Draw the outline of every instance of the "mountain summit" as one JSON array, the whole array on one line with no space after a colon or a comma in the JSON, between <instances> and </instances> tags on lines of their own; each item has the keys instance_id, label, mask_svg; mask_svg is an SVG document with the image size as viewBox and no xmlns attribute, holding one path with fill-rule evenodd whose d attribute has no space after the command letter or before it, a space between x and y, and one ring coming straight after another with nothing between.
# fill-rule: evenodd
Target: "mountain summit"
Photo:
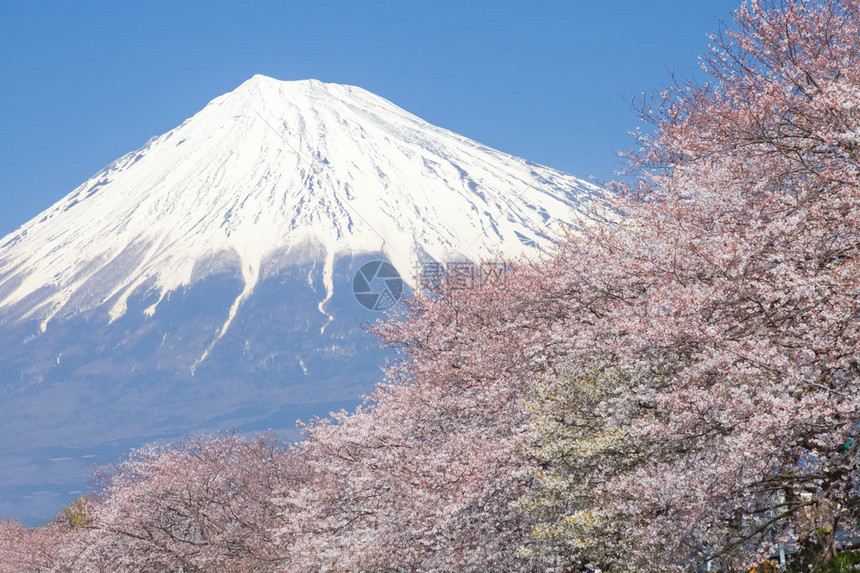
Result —
<instances>
[{"instance_id":1,"label":"mountain summit","mask_svg":"<svg viewBox=\"0 0 860 573\"><path fill-rule=\"evenodd\" d=\"M0 468L0 513L34 523L53 514L83 486L91 462L109 463L130 446L196 431L234 427L241 431L294 428L295 420L351 406L380 379L379 365L387 355L359 325L380 316L358 303L352 289L359 284L363 297L374 297L373 282L399 275L413 286L416 263L514 256L546 246L559 225L572 225L578 213L602 193L597 187L560 172L515 158L430 124L361 88L311 81L284 82L258 75L218 98L181 125L109 165L48 210L0 240L0 436Z\"/></svg>"}]
</instances>

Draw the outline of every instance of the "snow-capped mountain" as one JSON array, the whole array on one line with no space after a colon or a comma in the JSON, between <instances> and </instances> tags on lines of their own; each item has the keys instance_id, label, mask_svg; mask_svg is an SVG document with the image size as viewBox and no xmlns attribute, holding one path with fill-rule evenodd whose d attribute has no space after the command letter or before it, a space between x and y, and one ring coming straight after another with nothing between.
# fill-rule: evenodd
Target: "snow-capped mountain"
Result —
<instances>
[{"instance_id":1,"label":"snow-capped mountain","mask_svg":"<svg viewBox=\"0 0 860 573\"><path fill-rule=\"evenodd\" d=\"M431 125L361 88L313 81L283 82L257 75L232 92L218 98L181 125L108 166L46 212L4 239L0 248L0 307L16 318L36 317L44 331L51 319L85 312L107 303L112 320L124 314L128 297L143 284L162 295L195 281L194 267L209 257L218 257L241 269L243 286L230 317L258 282L271 255L315 242L325 250L325 281L330 291L333 259L341 253L383 252L401 272L412 268L420 253L437 260L463 255L474 259L504 253L512 256L545 241L547 226L556 218L569 221L571 211L598 189L570 176L517 159ZM145 310L154 313L157 301Z\"/></svg>"},{"instance_id":2,"label":"snow-capped mountain","mask_svg":"<svg viewBox=\"0 0 860 573\"><path fill-rule=\"evenodd\" d=\"M314 81L283 82L256 75L235 90L217 98L183 124L109 165L52 207L0 241L0 433L0 465L16 469L0 479L0 514L39 513L36 502L19 502L35 474L44 478L41 490L68 496L58 487L80 481L79 457L112 455L116 448L200 429L288 427L298 415L326 414L329 409L351 404L376 381L382 354L356 324L376 317L352 299L352 278L362 262L387 259L413 287L417 262L510 257L547 245L559 225L570 224L602 191L569 175L504 154L429 123L360 88ZM71 464L72 480L43 458Z\"/></svg>"}]
</instances>

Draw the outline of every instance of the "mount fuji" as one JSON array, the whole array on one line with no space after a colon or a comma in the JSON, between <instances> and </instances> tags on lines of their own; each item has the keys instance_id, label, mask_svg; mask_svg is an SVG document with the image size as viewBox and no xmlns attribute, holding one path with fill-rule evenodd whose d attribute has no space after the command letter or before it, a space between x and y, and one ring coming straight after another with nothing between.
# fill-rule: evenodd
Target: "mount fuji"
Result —
<instances>
[{"instance_id":1,"label":"mount fuji","mask_svg":"<svg viewBox=\"0 0 860 573\"><path fill-rule=\"evenodd\" d=\"M387 355L360 326L380 316L360 304L352 294L357 270L370 261L383 261L415 289L417 267L423 263L515 257L547 247L561 227L570 226L604 195L602 189L567 174L515 158L428 123L363 89L311 80L286 82L256 75L231 92L217 98L184 123L107 166L59 202L0 241L0 436L0 513L32 524L48 518L83 489L91 464L114 461L128 447L193 432L235 428L241 431L276 429L291 438L296 420L351 406L381 378L379 367Z\"/></svg>"}]
</instances>

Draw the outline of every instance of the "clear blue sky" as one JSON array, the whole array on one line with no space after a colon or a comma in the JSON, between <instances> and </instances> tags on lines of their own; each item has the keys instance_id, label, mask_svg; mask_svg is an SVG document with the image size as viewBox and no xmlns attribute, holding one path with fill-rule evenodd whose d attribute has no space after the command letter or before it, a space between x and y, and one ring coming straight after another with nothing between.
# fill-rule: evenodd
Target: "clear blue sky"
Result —
<instances>
[{"instance_id":1,"label":"clear blue sky","mask_svg":"<svg viewBox=\"0 0 860 573\"><path fill-rule=\"evenodd\" d=\"M697 57L707 49L707 34L717 30L719 18L727 19L739 0L460 1L218 1L121 2L0 0L0 236L7 234L55 202L112 160L141 146L150 137L172 129L215 97L232 89L257 72L284 80L312 78L364 87L426 120L506 152L581 176L610 177L618 162L613 152L631 146L627 132L638 124L624 97L660 88L670 82L669 69L674 67L682 78L697 72Z\"/></svg>"}]
</instances>

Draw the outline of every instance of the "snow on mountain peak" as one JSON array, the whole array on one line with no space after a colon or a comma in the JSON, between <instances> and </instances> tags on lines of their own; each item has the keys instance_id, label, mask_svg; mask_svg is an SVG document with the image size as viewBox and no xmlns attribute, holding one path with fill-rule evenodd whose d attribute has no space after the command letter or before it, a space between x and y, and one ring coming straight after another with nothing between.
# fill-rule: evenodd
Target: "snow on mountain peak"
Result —
<instances>
[{"instance_id":1,"label":"snow on mountain peak","mask_svg":"<svg viewBox=\"0 0 860 573\"><path fill-rule=\"evenodd\" d=\"M125 314L127 297L142 285L164 295L210 272L214 262L227 260L240 268L245 287L234 303L223 332L276 253L299 256L312 244L325 247L326 290L331 297L331 266L336 255L383 252L408 281L417 258L490 257L502 252L509 257L546 243L551 221L571 222L577 209L602 192L597 187L568 175L515 158L428 123L362 88L310 80L284 82L257 74L232 91L217 98L179 126L110 164L52 207L0 241L0 316L40 319L43 330L50 320L107 305L112 318ZM160 297L146 312L154 313Z\"/></svg>"}]
</instances>

